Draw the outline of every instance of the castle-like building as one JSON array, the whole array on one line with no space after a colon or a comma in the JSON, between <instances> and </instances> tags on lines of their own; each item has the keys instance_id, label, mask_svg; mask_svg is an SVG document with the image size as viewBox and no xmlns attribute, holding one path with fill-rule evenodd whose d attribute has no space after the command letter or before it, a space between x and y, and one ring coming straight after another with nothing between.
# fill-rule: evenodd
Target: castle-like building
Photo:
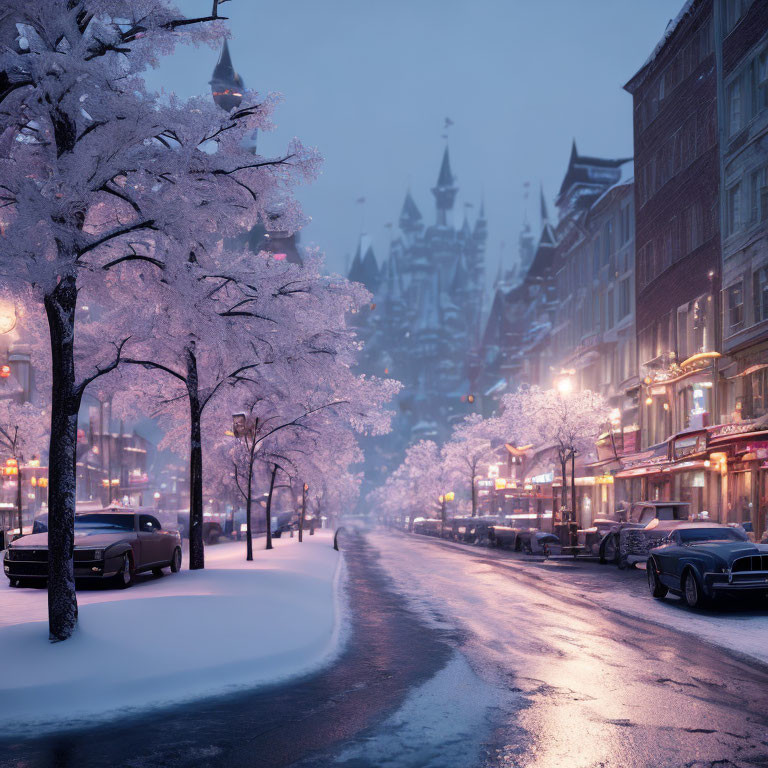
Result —
<instances>
[{"instance_id":1,"label":"castle-like building","mask_svg":"<svg viewBox=\"0 0 768 768\"><path fill-rule=\"evenodd\" d=\"M472 351L477 348L481 330L485 277L485 254L487 224L482 204L473 225L465 215L459 228L453 223L454 206L458 190L446 147L435 186L431 190L437 208L434 223L427 225L409 190L406 194L399 218L399 231L392 241L386 258L380 266L367 236L362 236L348 274L350 280L364 283L375 296L371 311L359 314L358 331L365 344L362 367L369 374L394 377L404 384L392 435L375 443L374 447L367 446L367 476L369 480L400 462L404 448L413 440L426 439L444 440L456 422L473 410L474 396L469 386Z\"/></svg>"}]
</instances>

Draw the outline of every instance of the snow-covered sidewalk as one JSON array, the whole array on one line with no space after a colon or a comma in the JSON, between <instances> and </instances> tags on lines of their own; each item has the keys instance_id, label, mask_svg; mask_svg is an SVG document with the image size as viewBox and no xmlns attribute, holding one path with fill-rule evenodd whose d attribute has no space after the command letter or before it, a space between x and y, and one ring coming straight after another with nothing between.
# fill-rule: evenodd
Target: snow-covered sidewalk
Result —
<instances>
[{"instance_id":1,"label":"snow-covered sidewalk","mask_svg":"<svg viewBox=\"0 0 768 768\"><path fill-rule=\"evenodd\" d=\"M88 590L79 592L79 628L66 643L49 644L47 637L45 589L11 589L4 578L0 593L0 733L34 731L75 726L155 707L275 682L313 671L332 661L341 648L343 615L342 556L333 549L331 532L319 531L299 544L297 538L277 539L273 552L262 551L257 540L253 563L245 563L245 543L228 543L206 548L206 570L182 573L142 579L129 590Z\"/></svg>"}]
</instances>

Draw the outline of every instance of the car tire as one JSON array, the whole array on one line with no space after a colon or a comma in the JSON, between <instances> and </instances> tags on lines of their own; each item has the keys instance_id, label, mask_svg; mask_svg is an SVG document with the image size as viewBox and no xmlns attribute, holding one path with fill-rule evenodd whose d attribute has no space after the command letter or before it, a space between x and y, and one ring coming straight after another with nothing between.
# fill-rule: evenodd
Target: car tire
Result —
<instances>
[{"instance_id":1,"label":"car tire","mask_svg":"<svg viewBox=\"0 0 768 768\"><path fill-rule=\"evenodd\" d=\"M125 589L131 587L134 581L135 570L132 557L127 551L123 557L123 563L121 568L116 577L118 587Z\"/></svg>"},{"instance_id":2,"label":"car tire","mask_svg":"<svg viewBox=\"0 0 768 768\"><path fill-rule=\"evenodd\" d=\"M10 578L9 581L9 586L12 588L18 588L22 586L21 580L17 578Z\"/></svg>"},{"instance_id":3,"label":"car tire","mask_svg":"<svg viewBox=\"0 0 768 768\"><path fill-rule=\"evenodd\" d=\"M601 564L616 564L618 559L618 543L616 534L612 534L605 539L601 544L599 552L599 560Z\"/></svg>"},{"instance_id":4,"label":"car tire","mask_svg":"<svg viewBox=\"0 0 768 768\"><path fill-rule=\"evenodd\" d=\"M690 569L684 574L683 581L683 599L688 607L694 609L702 608L706 602L700 583L694 571Z\"/></svg>"},{"instance_id":5,"label":"car tire","mask_svg":"<svg viewBox=\"0 0 768 768\"><path fill-rule=\"evenodd\" d=\"M180 571L182 566L182 554L181 549L177 547L174 551L170 564L170 569L172 573L176 573Z\"/></svg>"},{"instance_id":6,"label":"car tire","mask_svg":"<svg viewBox=\"0 0 768 768\"><path fill-rule=\"evenodd\" d=\"M656 567L656 566L653 560L649 560L646 566L649 589L652 596L656 599L662 599L666 597L668 593L668 588L660 581Z\"/></svg>"}]
</instances>

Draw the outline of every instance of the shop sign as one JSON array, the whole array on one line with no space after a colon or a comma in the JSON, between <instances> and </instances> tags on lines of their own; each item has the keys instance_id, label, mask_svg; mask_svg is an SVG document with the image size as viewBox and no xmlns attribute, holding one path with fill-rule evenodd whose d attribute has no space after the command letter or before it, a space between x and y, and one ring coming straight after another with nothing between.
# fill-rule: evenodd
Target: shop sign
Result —
<instances>
[{"instance_id":1,"label":"shop sign","mask_svg":"<svg viewBox=\"0 0 768 768\"><path fill-rule=\"evenodd\" d=\"M537 485L552 483L554 480L554 473L552 470L551 472L534 476L530 478L530 483Z\"/></svg>"},{"instance_id":2,"label":"shop sign","mask_svg":"<svg viewBox=\"0 0 768 768\"><path fill-rule=\"evenodd\" d=\"M738 434L746 433L754 430L754 420L737 422L727 424L715 429L713 429L711 433L713 437L717 437Z\"/></svg>"},{"instance_id":3,"label":"shop sign","mask_svg":"<svg viewBox=\"0 0 768 768\"><path fill-rule=\"evenodd\" d=\"M490 479L478 479L477 484L478 488L494 488L494 481Z\"/></svg>"}]
</instances>

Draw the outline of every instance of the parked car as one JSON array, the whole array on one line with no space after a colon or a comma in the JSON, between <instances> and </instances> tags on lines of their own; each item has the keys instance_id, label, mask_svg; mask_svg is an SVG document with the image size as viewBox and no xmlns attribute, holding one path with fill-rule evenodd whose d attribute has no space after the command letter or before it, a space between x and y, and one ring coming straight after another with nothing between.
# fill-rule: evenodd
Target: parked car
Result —
<instances>
[{"instance_id":1,"label":"parked car","mask_svg":"<svg viewBox=\"0 0 768 768\"><path fill-rule=\"evenodd\" d=\"M620 546L619 567L631 567L639 563L645 563L649 556L650 550L657 546L671 535L674 530L687 525L701 526L712 525L710 521L668 520L652 519L644 528L626 529L621 533Z\"/></svg>"},{"instance_id":2,"label":"parked car","mask_svg":"<svg viewBox=\"0 0 768 768\"><path fill-rule=\"evenodd\" d=\"M518 536L522 531L535 530L537 529L526 529L516 528L504 525L494 525L489 536L489 545L509 549L516 551L521 551L522 541Z\"/></svg>"},{"instance_id":3,"label":"parked car","mask_svg":"<svg viewBox=\"0 0 768 768\"><path fill-rule=\"evenodd\" d=\"M621 568L625 568L629 564L626 558L627 531L644 528L651 520L676 520L687 521L690 516L690 506L687 502L671 501L642 501L631 504L625 522L618 522L611 526L602 538L598 549L598 553L601 563L615 563Z\"/></svg>"},{"instance_id":4,"label":"parked car","mask_svg":"<svg viewBox=\"0 0 768 768\"><path fill-rule=\"evenodd\" d=\"M536 528L516 528L500 525L494 525L491 529L488 540L490 545L525 553L548 556L561 554L562 546L558 537L553 533L541 531Z\"/></svg>"},{"instance_id":5,"label":"parked car","mask_svg":"<svg viewBox=\"0 0 768 768\"><path fill-rule=\"evenodd\" d=\"M434 519L422 519L414 521L413 528L413 533L427 535L437 537L441 535L442 524L440 520Z\"/></svg>"},{"instance_id":6,"label":"parked car","mask_svg":"<svg viewBox=\"0 0 768 768\"><path fill-rule=\"evenodd\" d=\"M601 545L608 534L616 531L620 524L618 520L606 518L600 518L593 520L591 527L577 530L577 543L578 549L576 554L595 556L600 556Z\"/></svg>"},{"instance_id":7,"label":"parked car","mask_svg":"<svg viewBox=\"0 0 768 768\"><path fill-rule=\"evenodd\" d=\"M456 517L447 521L444 528L443 537L452 540L460 542L468 543L473 540L477 518L467 517Z\"/></svg>"},{"instance_id":8,"label":"parked car","mask_svg":"<svg viewBox=\"0 0 768 768\"><path fill-rule=\"evenodd\" d=\"M100 511L75 515L74 560L75 579L114 580L117 586L130 587L136 573L149 570L159 573L167 566L174 572L181 570L182 558L180 532L164 530L154 515L110 508ZM12 586L19 586L28 581L45 582L48 571L48 532L41 532L20 537L9 546L4 555L4 571Z\"/></svg>"},{"instance_id":9,"label":"parked car","mask_svg":"<svg viewBox=\"0 0 768 768\"><path fill-rule=\"evenodd\" d=\"M526 554L549 556L562 554L562 544L559 538L555 534L534 529L521 530L518 535L519 549Z\"/></svg>"},{"instance_id":10,"label":"parked car","mask_svg":"<svg viewBox=\"0 0 768 768\"><path fill-rule=\"evenodd\" d=\"M649 588L654 598L662 599L670 592L680 595L691 608L698 608L712 598L735 592L747 592L768 595L768 546L751 542L743 531L737 528L711 523L683 523L674 528L660 545L653 548L648 559L647 572Z\"/></svg>"}]
</instances>

